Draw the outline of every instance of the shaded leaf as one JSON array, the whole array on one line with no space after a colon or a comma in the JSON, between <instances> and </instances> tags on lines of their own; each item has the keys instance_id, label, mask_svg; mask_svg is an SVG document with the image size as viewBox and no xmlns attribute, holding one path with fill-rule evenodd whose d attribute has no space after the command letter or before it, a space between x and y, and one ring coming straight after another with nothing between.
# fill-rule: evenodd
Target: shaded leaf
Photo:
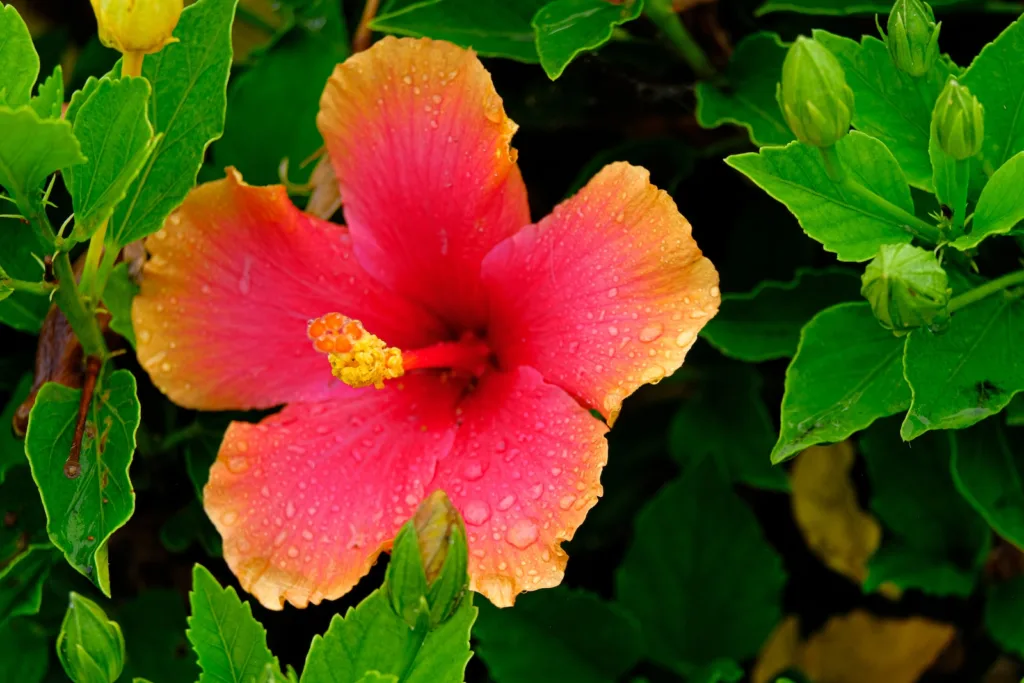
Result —
<instances>
[{"instance_id":1,"label":"shaded leaf","mask_svg":"<svg viewBox=\"0 0 1024 683\"><path fill-rule=\"evenodd\" d=\"M713 377L700 382L696 395L689 397L673 418L668 435L669 451L682 467L694 467L706 458L713 458L734 482L777 491L788 491L788 483L784 469L771 465L770 454L775 436L773 424L761 395L762 379L756 368L738 363L712 368Z\"/></svg>"},{"instance_id":2,"label":"shaded leaf","mask_svg":"<svg viewBox=\"0 0 1024 683\"><path fill-rule=\"evenodd\" d=\"M847 614L832 617L822 629L804 641L799 638L799 622L796 617L789 617L781 623L762 652L752 678L755 683L766 683L789 666L795 666L811 680L823 683L914 683L931 665L956 634L953 626L919 617L903 618L878 617L863 610L856 610Z\"/></svg>"},{"instance_id":3,"label":"shaded leaf","mask_svg":"<svg viewBox=\"0 0 1024 683\"><path fill-rule=\"evenodd\" d=\"M30 105L41 118L60 118L64 101L64 92L62 67L58 64L51 75L39 86L37 96L30 100Z\"/></svg>"},{"instance_id":4,"label":"shaded leaf","mask_svg":"<svg viewBox=\"0 0 1024 683\"><path fill-rule=\"evenodd\" d=\"M3 663L5 676L18 683L41 683L46 676L50 661L49 657L53 646L51 637L41 625L26 619L16 619L0 625L0 659Z\"/></svg>"},{"instance_id":5,"label":"shaded leaf","mask_svg":"<svg viewBox=\"0 0 1024 683\"><path fill-rule=\"evenodd\" d=\"M194 185L208 145L223 133L226 102L226 88L232 54L230 30L237 0L199 0L183 11L173 35L180 41L166 46L160 52L146 57L143 64L143 74L152 86L153 93L149 100L149 116L156 133L163 135L139 175L132 184L124 201L117 206L109 226L108 241L120 247L156 231Z\"/></svg>"},{"instance_id":6,"label":"shaded leaf","mask_svg":"<svg viewBox=\"0 0 1024 683\"><path fill-rule=\"evenodd\" d=\"M639 17L643 6L643 0L624 0L620 3L612 3L607 0L553 0L544 5L534 16L531 22L535 32L536 51L542 66L549 77L553 80L557 79L572 60L582 52L598 48L610 39L614 28Z\"/></svg>"},{"instance_id":7,"label":"shaded leaf","mask_svg":"<svg viewBox=\"0 0 1024 683\"><path fill-rule=\"evenodd\" d=\"M10 277L30 281L41 281L43 277L42 259L48 251L37 233L28 226L10 219L0 219L0 266ZM47 297L21 291L16 291L0 301L0 322L20 331L31 333L38 333L51 303Z\"/></svg>"},{"instance_id":8,"label":"shaded leaf","mask_svg":"<svg viewBox=\"0 0 1024 683\"><path fill-rule=\"evenodd\" d=\"M875 421L906 409L910 404L910 390L903 376L903 341L877 323L867 303L847 303L834 306L821 312L804 327L797 352L787 369L779 438L772 452L773 462L780 462L814 444L841 441Z\"/></svg>"},{"instance_id":9,"label":"shaded leaf","mask_svg":"<svg viewBox=\"0 0 1024 683\"><path fill-rule=\"evenodd\" d=\"M699 124L706 128L714 128L731 122L746 128L754 145L784 145L795 139L783 117L776 99L776 87L781 77L781 70L787 47L776 33L760 32L746 37L736 46L724 75L729 85L726 91L702 80L696 84L696 117Z\"/></svg>"},{"instance_id":10,"label":"shaded leaf","mask_svg":"<svg viewBox=\"0 0 1024 683\"><path fill-rule=\"evenodd\" d=\"M951 443L951 469L955 484L963 496L985 519L998 534L1020 548L1024 548L1024 467L1024 450L1011 447L1004 429L998 420L988 419L968 429L949 432Z\"/></svg>"},{"instance_id":11,"label":"shaded leaf","mask_svg":"<svg viewBox=\"0 0 1024 683\"><path fill-rule=\"evenodd\" d=\"M922 327L908 335L904 363L905 375L913 393L913 401L900 430L904 440L911 440L930 430L964 428L1003 410L1017 392L1024 390L1024 359L1019 352L1018 340L1024 337L1024 302L1003 293L999 293L957 311L947 331L936 334Z\"/></svg>"},{"instance_id":12,"label":"shaded leaf","mask_svg":"<svg viewBox=\"0 0 1024 683\"><path fill-rule=\"evenodd\" d=\"M806 233L843 261L864 261L874 257L881 245L907 243L913 238L908 230L861 197L852 195L829 179L818 149L795 141L784 147L764 147L760 152L729 156L725 162L744 174L771 196L786 205L795 216ZM913 213L914 207L906 180L897 161L882 142L857 131L853 131L836 143L836 149L848 173L853 174L861 185L909 213Z\"/></svg>"},{"instance_id":13,"label":"shaded leaf","mask_svg":"<svg viewBox=\"0 0 1024 683\"><path fill-rule=\"evenodd\" d=\"M0 485L4 482L7 471L18 465L27 464L24 441L15 437L11 426L14 413L30 392L33 381L32 374L24 374L14 389L9 400L0 416Z\"/></svg>"},{"instance_id":14,"label":"shaded leaf","mask_svg":"<svg viewBox=\"0 0 1024 683\"><path fill-rule=\"evenodd\" d=\"M203 508L200 500L193 500L183 508L168 518L160 528L160 540L163 546L173 553L183 552L189 548L196 541L210 557L221 557L223 552L222 540Z\"/></svg>"},{"instance_id":15,"label":"shaded leaf","mask_svg":"<svg viewBox=\"0 0 1024 683\"><path fill-rule=\"evenodd\" d=\"M801 329L820 311L834 304L859 299L860 280L854 271L837 268L828 268L820 270L800 269L790 282L762 281L751 292L723 294L720 311L702 330L701 335L724 355L747 362L758 362L791 356L797 351Z\"/></svg>"},{"instance_id":16,"label":"shaded leaf","mask_svg":"<svg viewBox=\"0 0 1024 683\"><path fill-rule=\"evenodd\" d=\"M598 596L587 592L560 587L526 594L518 598L513 608L499 609L482 600L474 634L479 640L477 654L483 660L496 683L534 683L540 670L547 679L579 683L613 683L638 661L642 646L637 626L632 617L615 604L602 601Z\"/></svg>"},{"instance_id":17,"label":"shaded leaf","mask_svg":"<svg viewBox=\"0 0 1024 683\"><path fill-rule=\"evenodd\" d=\"M241 601L232 587L222 588L208 570L197 564L193 571L193 588L189 595L191 610L186 635L198 657L198 664L202 671L198 683L234 683L257 680L268 663L279 672L278 660L270 653L266 643L266 631L252 615L250 603Z\"/></svg>"},{"instance_id":18,"label":"shaded leaf","mask_svg":"<svg viewBox=\"0 0 1024 683\"><path fill-rule=\"evenodd\" d=\"M76 479L67 479L63 470L73 439L81 392L52 382L41 387L31 413L26 441L26 452L47 513L47 531L51 540L65 555L69 563L109 596L110 588L107 560L107 541L114 532L126 523L134 511L135 494L127 473L135 450L135 436L140 420L140 409L134 376L128 370L118 370L99 382L89 413L80 456L81 473Z\"/></svg>"},{"instance_id":19,"label":"shaded leaf","mask_svg":"<svg viewBox=\"0 0 1024 683\"><path fill-rule=\"evenodd\" d=\"M115 80L105 77L96 82L96 86L73 114L73 132L87 161L83 164L62 170L62 174L74 202L75 224L72 237L78 240L88 239L112 214L115 207L125 196L130 185L149 158L157 142L146 114L150 88L147 79L126 77Z\"/></svg>"},{"instance_id":20,"label":"shaded leaf","mask_svg":"<svg viewBox=\"0 0 1024 683\"><path fill-rule=\"evenodd\" d=\"M928 73L917 79L896 68L884 43L873 36L864 36L860 42L815 29L813 36L836 56L844 70L847 81L855 95L854 125L857 129L881 141L896 159L910 184L928 190L932 185L932 167L929 155L929 145L932 111L948 77L956 70L946 59L937 59ZM883 10L888 14L891 3Z\"/></svg>"},{"instance_id":21,"label":"shaded leaf","mask_svg":"<svg viewBox=\"0 0 1024 683\"><path fill-rule=\"evenodd\" d=\"M815 446L804 451L795 459L790 475L792 494L791 502L795 520L809 548L826 566L861 585L868 575L867 562L878 548L881 538L881 528L873 516L860 507L850 474L854 461L854 452L849 442L844 441L830 446Z\"/></svg>"},{"instance_id":22,"label":"shaded leaf","mask_svg":"<svg viewBox=\"0 0 1024 683\"><path fill-rule=\"evenodd\" d=\"M394 34L447 40L463 47L471 48L484 57L503 57L534 64L539 61L535 45L535 35L531 21L539 9L546 4L546 0L512 0L500 3L481 3L476 0L435 0L431 2L396 3L384 8L370 24L374 30Z\"/></svg>"},{"instance_id":23,"label":"shaded leaf","mask_svg":"<svg viewBox=\"0 0 1024 683\"><path fill-rule=\"evenodd\" d=\"M29 545L26 549L0 565L0 624L14 617L37 614L41 606L43 586L56 558L54 548L48 544Z\"/></svg>"},{"instance_id":24,"label":"shaded leaf","mask_svg":"<svg viewBox=\"0 0 1024 683\"><path fill-rule=\"evenodd\" d=\"M1024 655L1024 620L1020 617L1024 610L1024 576L1017 576L1007 581L994 584L990 589L986 597L985 618L986 627L993 638L1005 649L1020 655Z\"/></svg>"},{"instance_id":25,"label":"shaded leaf","mask_svg":"<svg viewBox=\"0 0 1024 683\"><path fill-rule=\"evenodd\" d=\"M195 654L189 646L186 636L187 616L182 596L176 591L148 588L137 597L117 608L117 620L124 634L126 647L125 667L122 676L126 681L139 676L163 683L192 683L197 680L200 672Z\"/></svg>"},{"instance_id":26,"label":"shaded leaf","mask_svg":"<svg viewBox=\"0 0 1024 683\"><path fill-rule=\"evenodd\" d=\"M946 435L929 435L911 446L900 441L895 421L888 420L873 424L861 437L860 444L871 479L872 498L871 507L886 529L883 545L871 559L865 590L875 590L882 582L890 582L902 589L917 588L928 594L967 596L972 593L979 572L990 550L991 533L986 522L959 493L951 476L950 445Z\"/></svg>"},{"instance_id":27,"label":"shaded leaf","mask_svg":"<svg viewBox=\"0 0 1024 683\"><path fill-rule=\"evenodd\" d=\"M617 597L639 620L650 659L686 675L721 658L744 659L755 653L781 615L780 599L786 576L780 559L765 540L753 514L722 478L713 462L705 461L662 489L637 517L634 541L616 575Z\"/></svg>"}]
</instances>

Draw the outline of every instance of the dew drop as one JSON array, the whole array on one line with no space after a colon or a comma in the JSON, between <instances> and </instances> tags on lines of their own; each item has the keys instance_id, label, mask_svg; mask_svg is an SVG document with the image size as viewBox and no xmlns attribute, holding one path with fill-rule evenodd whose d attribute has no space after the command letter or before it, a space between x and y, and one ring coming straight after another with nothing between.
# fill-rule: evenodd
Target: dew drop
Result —
<instances>
[{"instance_id":1,"label":"dew drop","mask_svg":"<svg viewBox=\"0 0 1024 683\"><path fill-rule=\"evenodd\" d=\"M294 517L296 510L294 505L290 500L286 506L286 515L289 519Z\"/></svg>"},{"instance_id":2,"label":"dew drop","mask_svg":"<svg viewBox=\"0 0 1024 683\"><path fill-rule=\"evenodd\" d=\"M532 521L528 519L521 519L513 523L506 535L506 540L512 545L520 549L524 549L528 547L536 541L538 537L538 529L536 524Z\"/></svg>"},{"instance_id":3,"label":"dew drop","mask_svg":"<svg viewBox=\"0 0 1024 683\"><path fill-rule=\"evenodd\" d=\"M299 553L298 549L294 546L288 548L287 553L288 557L293 558L298 557Z\"/></svg>"},{"instance_id":4,"label":"dew drop","mask_svg":"<svg viewBox=\"0 0 1024 683\"><path fill-rule=\"evenodd\" d=\"M482 525L490 518L491 512L487 503L480 500L472 500L466 503L463 513L463 517L468 524L476 526Z\"/></svg>"},{"instance_id":5,"label":"dew drop","mask_svg":"<svg viewBox=\"0 0 1024 683\"><path fill-rule=\"evenodd\" d=\"M474 481L480 479L483 475L483 465L478 461L474 460L467 463L463 471L463 475L467 480Z\"/></svg>"},{"instance_id":6,"label":"dew drop","mask_svg":"<svg viewBox=\"0 0 1024 683\"><path fill-rule=\"evenodd\" d=\"M618 291L616 287L613 287L608 290L607 295L609 298L613 298L617 295Z\"/></svg>"},{"instance_id":7,"label":"dew drop","mask_svg":"<svg viewBox=\"0 0 1024 683\"><path fill-rule=\"evenodd\" d=\"M664 378L666 374L665 370L663 367L655 365L650 367L645 370L642 376L642 380L647 383L651 383L656 382Z\"/></svg>"},{"instance_id":8,"label":"dew drop","mask_svg":"<svg viewBox=\"0 0 1024 683\"><path fill-rule=\"evenodd\" d=\"M647 343L655 341L663 334L664 328L661 323L655 323L643 328L639 334L640 341Z\"/></svg>"},{"instance_id":9,"label":"dew drop","mask_svg":"<svg viewBox=\"0 0 1024 683\"><path fill-rule=\"evenodd\" d=\"M559 501L559 507L563 510L568 510L576 500L576 496L570 494L562 497Z\"/></svg>"},{"instance_id":10,"label":"dew drop","mask_svg":"<svg viewBox=\"0 0 1024 683\"><path fill-rule=\"evenodd\" d=\"M676 344L680 347L686 348L693 340L694 336L692 331L686 330L679 334L676 339Z\"/></svg>"},{"instance_id":11,"label":"dew drop","mask_svg":"<svg viewBox=\"0 0 1024 683\"><path fill-rule=\"evenodd\" d=\"M542 494L543 490L543 485L540 483L538 483L527 489L527 493L533 500L539 499Z\"/></svg>"},{"instance_id":12,"label":"dew drop","mask_svg":"<svg viewBox=\"0 0 1024 683\"><path fill-rule=\"evenodd\" d=\"M241 474L248 470L249 464L246 458L241 456L236 456L228 459L227 464L229 471L236 474Z\"/></svg>"},{"instance_id":13,"label":"dew drop","mask_svg":"<svg viewBox=\"0 0 1024 683\"><path fill-rule=\"evenodd\" d=\"M223 515L221 520L225 526L230 526L236 523L238 519L238 514L234 511L229 511Z\"/></svg>"},{"instance_id":14,"label":"dew drop","mask_svg":"<svg viewBox=\"0 0 1024 683\"><path fill-rule=\"evenodd\" d=\"M507 511L515 502L517 496L510 494L503 498L498 502L497 508L502 511Z\"/></svg>"}]
</instances>

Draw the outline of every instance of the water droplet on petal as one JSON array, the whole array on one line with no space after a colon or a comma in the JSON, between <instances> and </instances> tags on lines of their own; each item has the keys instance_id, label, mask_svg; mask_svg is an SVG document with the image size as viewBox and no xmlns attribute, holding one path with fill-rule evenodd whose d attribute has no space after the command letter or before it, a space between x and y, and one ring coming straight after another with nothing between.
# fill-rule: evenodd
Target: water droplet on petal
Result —
<instances>
[{"instance_id":1,"label":"water droplet on petal","mask_svg":"<svg viewBox=\"0 0 1024 683\"><path fill-rule=\"evenodd\" d=\"M576 500L576 496L572 495L566 495L559 500L559 507L563 510L568 510Z\"/></svg>"},{"instance_id":2,"label":"water droplet on petal","mask_svg":"<svg viewBox=\"0 0 1024 683\"><path fill-rule=\"evenodd\" d=\"M508 510L514 503L516 499L516 495L509 494L503 498L498 502L497 508L502 511Z\"/></svg>"},{"instance_id":3,"label":"water droplet on petal","mask_svg":"<svg viewBox=\"0 0 1024 683\"><path fill-rule=\"evenodd\" d=\"M231 526L237 522L238 516L237 512L233 511L228 511L230 512L225 513L221 519L222 523L227 526Z\"/></svg>"},{"instance_id":4,"label":"water droplet on petal","mask_svg":"<svg viewBox=\"0 0 1024 683\"><path fill-rule=\"evenodd\" d=\"M617 294L618 291L616 287L613 287L608 290L607 295L610 298L614 298Z\"/></svg>"},{"instance_id":5,"label":"water droplet on petal","mask_svg":"<svg viewBox=\"0 0 1024 683\"><path fill-rule=\"evenodd\" d=\"M679 334L676 339L676 344L680 347L684 348L688 347L693 340L694 336L693 331L687 330Z\"/></svg>"},{"instance_id":6,"label":"water droplet on petal","mask_svg":"<svg viewBox=\"0 0 1024 683\"><path fill-rule=\"evenodd\" d=\"M480 500L472 500L466 503L463 513L463 516L467 524L478 526L486 522L490 517L491 512L487 503Z\"/></svg>"},{"instance_id":7,"label":"water droplet on petal","mask_svg":"<svg viewBox=\"0 0 1024 683\"><path fill-rule=\"evenodd\" d=\"M640 341L648 343L656 340L663 334L664 328L661 323L655 323L643 328L639 334Z\"/></svg>"},{"instance_id":8,"label":"water droplet on petal","mask_svg":"<svg viewBox=\"0 0 1024 683\"><path fill-rule=\"evenodd\" d=\"M480 479L483 476L484 470L483 466L480 461L474 460L467 463L463 471L463 476L468 480L472 481Z\"/></svg>"},{"instance_id":9,"label":"water droplet on petal","mask_svg":"<svg viewBox=\"0 0 1024 683\"><path fill-rule=\"evenodd\" d=\"M244 473L249 467L248 460L242 456L235 456L227 459L227 467L230 472L237 474Z\"/></svg>"},{"instance_id":10,"label":"water droplet on petal","mask_svg":"<svg viewBox=\"0 0 1024 683\"><path fill-rule=\"evenodd\" d=\"M513 523L506 535L506 540L512 545L520 549L524 549L528 547L536 541L538 537L538 529L536 524L532 521L528 519L520 519Z\"/></svg>"}]
</instances>

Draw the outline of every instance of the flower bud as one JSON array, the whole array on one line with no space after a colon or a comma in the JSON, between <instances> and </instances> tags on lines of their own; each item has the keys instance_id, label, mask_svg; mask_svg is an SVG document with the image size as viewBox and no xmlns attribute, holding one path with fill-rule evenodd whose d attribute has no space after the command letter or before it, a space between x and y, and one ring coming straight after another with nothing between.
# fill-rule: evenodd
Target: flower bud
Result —
<instances>
[{"instance_id":1,"label":"flower bud","mask_svg":"<svg viewBox=\"0 0 1024 683\"><path fill-rule=\"evenodd\" d=\"M395 539L386 581L388 595L393 609L413 629L426 624L433 628L443 622L457 609L466 590L468 557L465 529L461 518L443 491L437 490L423 500L411 520L402 527Z\"/></svg>"},{"instance_id":2,"label":"flower bud","mask_svg":"<svg viewBox=\"0 0 1024 683\"><path fill-rule=\"evenodd\" d=\"M896 0L889 16L887 26L889 36L883 36L892 60L897 68L915 77L923 76L931 69L939 55L938 40L942 22L936 24L931 7L920 0Z\"/></svg>"},{"instance_id":3,"label":"flower bud","mask_svg":"<svg viewBox=\"0 0 1024 683\"><path fill-rule=\"evenodd\" d=\"M971 94L967 87L960 85L956 80L950 79L938 99L932 117L939 144L945 153L957 160L964 160L977 154L981 149L984 136L984 110L978 99Z\"/></svg>"},{"instance_id":4,"label":"flower bud","mask_svg":"<svg viewBox=\"0 0 1024 683\"><path fill-rule=\"evenodd\" d=\"M949 299L948 277L933 252L909 245L886 245L881 247L879 254L868 265L863 273L861 293L870 303L875 316L883 326L899 334L904 334L915 328L942 322Z\"/></svg>"},{"instance_id":5,"label":"flower bud","mask_svg":"<svg viewBox=\"0 0 1024 683\"><path fill-rule=\"evenodd\" d=\"M123 53L151 54L159 51L166 45L177 40L171 36L183 9L183 0L90 0L97 20L99 36L102 43Z\"/></svg>"},{"instance_id":6,"label":"flower bud","mask_svg":"<svg viewBox=\"0 0 1024 683\"><path fill-rule=\"evenodd\" d=\"M70 603L57 639L58 656L68 676L76 683L111 683L119 677L123 668L125 655L125 643L118 623L109 620L101 608L93 602L72 591L70 595Z\"/></svg>"},{"instance_id":7,"label":"flower bud","mask_svg":"<svg viewBox=\"0 0 1024 683\"><path fill-rule=\"evenodd\" d=\"M790 47L783 64L782 80L777 89L777 100L787 122L797 139L804 143L818 147L830 147L848 133L854 109L854 95L846 82L843 70L835 56L815 40L801 36Z\"/></svg>"}]
</instances>

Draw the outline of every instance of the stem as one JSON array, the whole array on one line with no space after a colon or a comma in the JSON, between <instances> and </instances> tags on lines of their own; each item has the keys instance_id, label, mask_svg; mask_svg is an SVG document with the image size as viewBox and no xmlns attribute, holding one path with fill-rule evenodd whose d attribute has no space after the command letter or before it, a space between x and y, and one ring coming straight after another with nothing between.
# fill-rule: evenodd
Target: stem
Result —
<instances>
[{"instance_id":1,"label":"stem","mask_svg":"<svg viewBox=\"0 0 1024 683\"><path fill-rule=\"evenodd\" d=\"M95 282L96 300L97 302L101 299L104 292L112 270L120 253L120 250L107 245L97 271Z\"/></svg>"},{"instance_id":2,"label":"stem","mask_svg":"<svg viewBox=\"0 0 1024 683\"><path fill-rule=\"evenodd\" d=\"M144 54L140 52L123 52L121 75L123 77L138 77L142 75L142 67Z\"/></svg>"},{"instance_id":3,"label":"stem","mask_svg":"<svg viewBox=\"0 0 1024 683\"><path fill-rule=\"evenodd\" d=\"M977 302L991 295L1010 287L1024 283L1024 270L1019 270L997 278L955 297L949 301L948 310L951 313Z\"/></svg>"},{"instance_id":4,"label":"stem","mask_svg":"<svg viewBox=\"0 0 1024 683\"><path fill-rule=\"evenodd\" d=\"M826 171L830 179L842 189L857 197L877 211L876 216L903 227L914 236L931 246L938 244L942 239L941 233L937 227L926 222L887 200L859 183L851 174L847 173L834 146L819 148Z\"/></svg>"},{"instance_id":5,"label":"stem","mask_svg":"<svg viewBox=\"0 0 1024 683\"><path fill-rule=\"evenodd\" d=\"M77 286L68 253L59 251L54 258L54 270L58 281L55 297L58 305L67 318L80 342L86 356L96 356L102 359L109 355L95 316L85 306Z\"/></svg>"},{"instance_id":6,"label":"stem","mask_svg":"<svg viewBox=\"0 0 1024 683\"><path fill-rule=\"evenodd\" d=\"M104 221L90 239L83 270L79 284L79 288L90 301L90 305L94 308L101 292L96 290L95 283L97 270L104 250L104 244L108 221Z\"/></svg>"},{"instance_id":7,"label":"stem","mask_svg":"<svg viewBox=\"0 0 1024 683\"><path fill-rule=\"evenodd\" d=\"M48 295L56 286L55 284L46 282L31 282L9 278L7 279L0 279L0 287L6 287L15 290L40 295Z\"/></svg>"},{"instance_id":8,"label":"stem","mask_svg":"<svg viewBox=\"0 0 1024 683\"><path fill-rule=\"evenodd\" d=\"M89 411L100 371L102 367L102 361L99 357L90 355L86 359L86 370L73 439L69 454L62 470L68 479L76 479L81 473L80 457L83 438Z\"/></svg>"},{"instance_id":9,"label":"stem","mask_svg":"<svg viewBox=\"0 0 1024 683\"><path fill-rule=\"evenodd\" d=\"M352 41L352 49L353 53L359 52L367 49L370 45L372 37L372 31L369 25L376 15L379 3L379 0L366 0L361 18Z\"/></svg>"},{"instance_id":10,"label":"stem","mask_svg":"<svg viewBox=\"0 0 1024 683\"><path fill-rule=\"evenodd\" d=\"M703 50L685 27L677 14L672 10L671 3L667 0L649 1L644 8L644 12L648 17L665 35L697 76L701 79L719 83L722 79Z\"/></svg>"},{"instance_id":11,"label":"stem","mask_svg":"<svg viewBox=\"0 0 1024 683\"><path fill-rule=\"evenodd\" d=\"M402 682L406 681L418 654L430 630L429 621L429 613L425 613L421 612L416 627L412 629L412 638L406 645L402 658L403 666L400 667L401 674L398 680Z\"/></svg>"}]
</instances>

